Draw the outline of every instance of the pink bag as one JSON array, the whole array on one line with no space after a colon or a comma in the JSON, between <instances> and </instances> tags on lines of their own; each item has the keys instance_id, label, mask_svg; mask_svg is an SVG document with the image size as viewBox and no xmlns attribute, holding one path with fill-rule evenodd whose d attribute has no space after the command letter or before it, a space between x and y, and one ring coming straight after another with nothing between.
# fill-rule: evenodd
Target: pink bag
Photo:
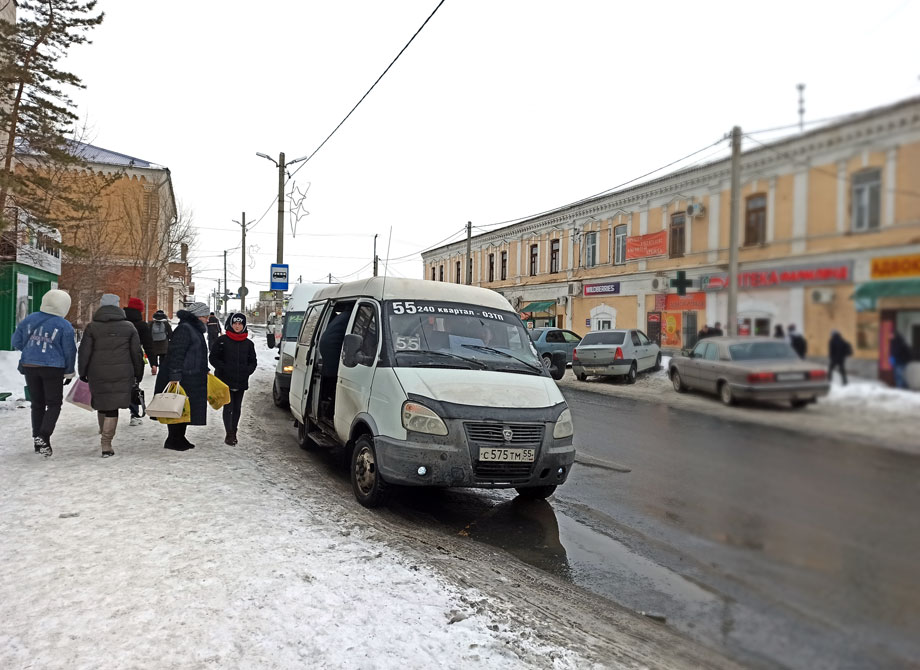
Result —
<instances>
[{"instance_id":1,"label":"pink bag","mask_svg":"<svg viewBox=\"0 0 920 670\"><path fill-rule=\"evenodd\" d=\"M65 400L88 411L94 411L91 402L91 394L89 384L76 378Z\"/></svg>"}]
</instances>

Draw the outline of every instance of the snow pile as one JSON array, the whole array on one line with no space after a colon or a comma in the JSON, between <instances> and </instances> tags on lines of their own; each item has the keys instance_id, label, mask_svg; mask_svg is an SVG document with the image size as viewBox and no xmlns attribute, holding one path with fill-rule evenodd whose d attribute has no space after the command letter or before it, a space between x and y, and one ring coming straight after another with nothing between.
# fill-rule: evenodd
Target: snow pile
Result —
<instances>
[{"instance_id":1,"label":"snow pile","mask_svg":"<svg viewBox=\"0 0 920 670\"><path fill-rule=\"evenodd\" d=\"M21 352L17 351L0 351L0 392L13 392L16 397L22 397L24 387L25 383L23 375L18 371L17 367L19 363Z\"/></svg>"},{"instance_id":2,"label":"snow pile","mask_svg":"<svg viewBox=\"0 0 920 670\"><path fill-rule=\"evenodd\" d=\"M881 411L893 413L915 413L920 412L920 393L890 387L881 382L866 380L851 380L849 384L845 386L835 383L831 387L830 394L819 402L838 406Z\"/></svg>"}]
</instances>

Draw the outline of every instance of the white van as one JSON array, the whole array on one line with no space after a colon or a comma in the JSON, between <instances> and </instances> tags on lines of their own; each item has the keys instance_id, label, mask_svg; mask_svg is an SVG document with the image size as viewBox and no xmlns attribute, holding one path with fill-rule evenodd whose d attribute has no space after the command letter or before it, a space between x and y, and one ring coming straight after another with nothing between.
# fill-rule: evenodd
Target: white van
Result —
<instances>
[{"instance_id":1,"label":"white van","mask_svg":"<svg viewBox=\"0 0 920 670\"><path fill-rule=\"evenodd\" d=\"M305 313L311 299L320 289L328 288L330 284L306 283L293 285L283 317L281 332L274 342L278 352L276 369L272 392L274 404L279 407L287 407L294 356L297 339ZM269 324L267 328L271 329L273 325Z\"/></svg>"},{"instance_id":2,"label":"white van","mask_svg":"<svg viewBox=\"0 0 920 670\"><path fill-rule=\"evenodd\" d=\"M383 503L389 485L515 488L521 496L546 498L567 478L574 459L572 416L562 395L534 349L526 328L505 298L488 289L417 279L375 278L324 288L311 301L298 337L290 391L290 408L298 423L298 438L303 446L345 446L355 497L368 508ZM560 352L554 364L565 366L564 353Z\"/></svg>"}]
</instances>

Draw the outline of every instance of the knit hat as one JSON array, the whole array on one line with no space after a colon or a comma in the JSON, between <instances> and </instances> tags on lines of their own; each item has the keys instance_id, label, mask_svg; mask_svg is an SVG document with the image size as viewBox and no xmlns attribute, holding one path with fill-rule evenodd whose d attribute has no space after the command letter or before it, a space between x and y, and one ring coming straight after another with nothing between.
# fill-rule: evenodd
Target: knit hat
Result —
<instances>
[{"instance_id":1,"label":"knit hat","mask_svg":"<svg viewBox=\"0 0 920 670\"><path fill-rule=\"evenodd\" d=\"M100 302L100 307L111 306L120 307L120 299L118 295L107 293L102 295Z\"/></svg>"},{"instance_id":2,"label":"knit hat","mask_svg":"<svg viewBox=\"0 0 920 670\"><path fill-rule=\"evenodd\" d=\"M65 317L69 310L71 305L71 297L65 291L57 289L53 289L44 294L39 311L61 317Z\"/></svg>"},{"instance_id":3,"label":"knit hat","mask_svg":"<svg viewBox=\"0 0 920 670\"><path fill-rule=\"evenodd\" d=\"M196 317L208 316L210 312L209 306L205 303L201 302L194 302L186 307L186 310Z\"/></svg>"},{"instance_id":4,"label":"knit hat","mask_svg":"<svg viewBox=\"0 0 920 670\"><path fill-rule=\"evenodd\" d=\"M160 309L158 309L153 315L153 319L158 320L164 320L168 319L168 318L164 311Z\"/></svg>"},{"instance_id":5,"label":"knit hat","mask_svg":"<svg viewBox=\"0 0 920 670\"><path fill-rule=\"evenodd\" d=\"M244 332L246 330L247 324L246 316L241 313L232 313L227 319L225 326L225 330L230 331L234 323L242 323Z\"/></svg>"},{"instance_id":6,"label":"knit hat","mask_svg":"<svg viewBox=\"0 0 920 670\"><path fill-rule=\"evenodd\" d=\"M135 309L143 313L144 311L144 303L141 299L134 297L129 299L127 307L133 309Z\"/></svg>"}]
</instances>

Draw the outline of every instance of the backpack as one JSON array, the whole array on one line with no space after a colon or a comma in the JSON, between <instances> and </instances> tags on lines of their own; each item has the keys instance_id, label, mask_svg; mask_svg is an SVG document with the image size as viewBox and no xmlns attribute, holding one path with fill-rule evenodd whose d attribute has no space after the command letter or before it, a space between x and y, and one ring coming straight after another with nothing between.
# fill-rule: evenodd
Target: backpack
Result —
<instances>
[{"instance_id":1,"label":"backpack","mask_svg":"<svg viewBox=\"0 0 920 670\"><path fill-rule=\"evenodd\" d=\"M154 320L151 327L152 340L156 342L161 341L165 341L167 337L166 325L165 321L159 320Z\"/></svg>"}]
</instances>

